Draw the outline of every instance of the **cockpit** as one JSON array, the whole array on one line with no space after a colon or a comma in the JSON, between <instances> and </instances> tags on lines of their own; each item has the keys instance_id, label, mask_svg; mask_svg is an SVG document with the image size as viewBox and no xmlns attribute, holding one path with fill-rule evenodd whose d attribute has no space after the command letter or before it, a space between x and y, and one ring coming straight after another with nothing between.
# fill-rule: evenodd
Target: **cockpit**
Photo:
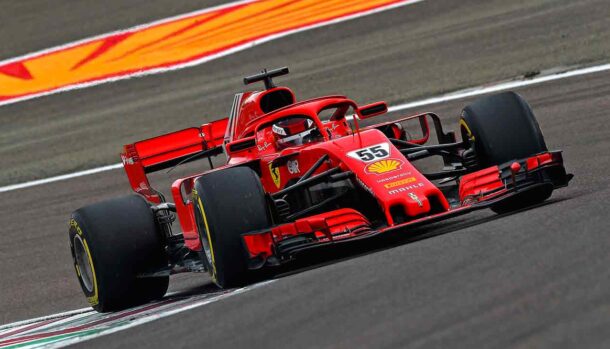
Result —
<instances>
[{"instance_id":1,"label":"cockpit","mask_svg":"<svg viewBox=\"0 0 610 349\"><path fill-rule=\"evenodd\" d=\"M295 147L325 140L324 139L322 132L314 120L308 116L304 115L289 115L264 125L257 132L257 144L273 144L276 150L282 150L291 147Z\"/></svg>"}]
</instances>

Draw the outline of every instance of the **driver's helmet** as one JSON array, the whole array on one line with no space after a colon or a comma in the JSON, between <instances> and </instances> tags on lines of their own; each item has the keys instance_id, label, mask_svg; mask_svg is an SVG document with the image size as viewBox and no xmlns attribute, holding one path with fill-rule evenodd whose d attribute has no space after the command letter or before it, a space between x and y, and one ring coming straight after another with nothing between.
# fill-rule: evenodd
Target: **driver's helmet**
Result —
<instances>
[{"instance_id":1,"label":"driver's helmet","mask_svg":"<svg viewBox=\"0 0 610 349\"><path fill-rule=\"evenodd\" d=\"M321 136L314 123L311 119L304 117L293 117L289 118L283 119L272 125L272 131L275 137L278 148L282 149L288 147L297 146L315 141Z\"/></svg>"}]
</instances>

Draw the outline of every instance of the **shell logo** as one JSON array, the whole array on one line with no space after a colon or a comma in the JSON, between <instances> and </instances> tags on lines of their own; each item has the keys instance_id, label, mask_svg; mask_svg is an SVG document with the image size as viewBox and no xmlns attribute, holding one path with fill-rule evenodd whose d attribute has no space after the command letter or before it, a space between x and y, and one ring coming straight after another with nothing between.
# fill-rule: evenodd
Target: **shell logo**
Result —
<instances>
[{"instance_id":1,"label":"shell logo","mask_svg":"<svg viewBox=\"0 0 610 349\"><path fill-rule=\"evenodd\" d=\"M394 171L400 169L403 163L401 160L395 159L389 159L385 160L381 160L368 165L364 168L367 173L381 174Z\"/></svg>"}]
</instances>

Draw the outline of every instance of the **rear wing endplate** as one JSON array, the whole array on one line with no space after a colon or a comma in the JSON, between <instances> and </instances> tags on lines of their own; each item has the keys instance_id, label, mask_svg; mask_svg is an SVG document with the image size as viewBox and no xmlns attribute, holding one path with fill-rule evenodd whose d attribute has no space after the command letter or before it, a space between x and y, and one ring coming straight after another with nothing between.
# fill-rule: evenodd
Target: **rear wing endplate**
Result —
<instances>
[{"instance_id":1,"label":"rear wing endplate","mask_svg":"<svg viewBox=\"0 0 610 349\"><path fill-rule=\"evenodd\" d=\"M151 187L147 177L148 173L155 172L197 159L214 156L223 153L223 141L228 122L227 118L205 124L200 127L193 127L155 137L130 144L124 146L124 150L121 154L122 161L131 186L134 191L144 196L150 201L157 203L161 203L161 197L157 191Z\"/></svg>"}]
</instances>

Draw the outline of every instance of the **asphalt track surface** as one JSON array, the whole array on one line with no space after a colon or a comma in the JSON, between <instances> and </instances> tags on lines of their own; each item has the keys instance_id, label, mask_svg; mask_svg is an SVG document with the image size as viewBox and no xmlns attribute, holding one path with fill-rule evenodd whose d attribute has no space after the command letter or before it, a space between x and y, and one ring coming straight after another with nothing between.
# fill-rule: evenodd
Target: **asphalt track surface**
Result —
<instances>
[{"instance_id":1,"label":"asphalt track surface","mask_svg":"<svg viewBox=\"0 0 610 349\"><path fill-rule=\"evenodd\" d=\"M294 88L299 99L328 94L344 93L361 103L384 99L391 103L398 103L457 89L488 83L540 70L605 61L610 55L610 4L606 1L474 1L428 0L414 5L288 37L187 70L86 89L2 107L0 113L3 123L0 138L0 186L118 162L117 154L123 145L143 138L227 116L235 92L243 89L241 77L259 71L261 66L272 67L289 66L294 73L280 81ZM74 34L63 36L49 29L47 35L55 34L53 42L74 40ZM128 13L138 13L160 6L129 7ZM18 36L21 28L8 26L4 35ZM117 18L127 17L117 4ZM106 21L112 24L114 16L105 14ZM49 28L55 28L53 17L49 17ZM79 24L73 22L70 32ZM48 47L37 44L38 49ZM124 3L106 1L101 3Z\"/></svg>"},{"instance_id":2,"label":"asphalt track surface","mask_svg":"<svg viewBox=\"0 0 610 349\"><path fill-rule=\"evenodd\" d=\"M369 250L300 270L269 285L196 309L82 344L87 347L187 347L212 343L216 346L373 347L610 347L610 241L608 237L608 196L610 73L600 73L542 84L517 90L532 104L550 148L563 149L568 170L576 175L570 187L556 192L547 204L501 217L485 210L423 229L420 237L372 244ZM610 60L609 4L605 1L460 1L428 1L408 7L288 37L196 68L53 96L1 108L2 130L0 149L3 183L12 183L40 176L117 162L116 154L122 143L225 115L242 76L266 66L290 65L295 73L283 80L303 97L342 91L362 103L384 98L392 103L503 79L531 71ZM78 206L129 192L121 170L1 194L0 282L0 322L4 323L86 306L73 273L66 239L67 217ZM207 290L208 279L200 275L181 275L173 280L174 291ZM14 55L75 39L74 27L62 35L61 28L42 45L28 39L26 51L15 50ZM468 99L424 108L442 115L455 128L456 116ZM131 25L129 14L114 28L112 15L83 36ZM144 20L170 15L159 10L160 5L130 9ZM15 37L20 32L9 26Z\"/></svg>"}]
</instances>

